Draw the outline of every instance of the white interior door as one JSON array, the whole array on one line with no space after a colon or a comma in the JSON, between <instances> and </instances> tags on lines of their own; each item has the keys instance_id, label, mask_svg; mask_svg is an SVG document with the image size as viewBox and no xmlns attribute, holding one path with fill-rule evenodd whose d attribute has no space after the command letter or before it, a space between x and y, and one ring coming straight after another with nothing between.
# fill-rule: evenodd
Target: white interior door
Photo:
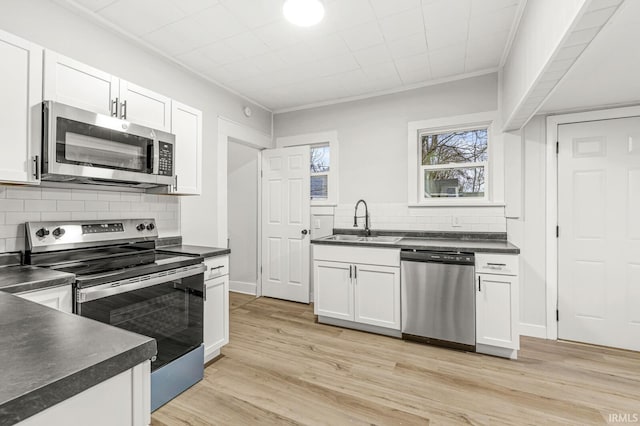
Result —
<instances>
[{"instance_id":1,"label":"white interior door","mask_svg":"<svg viewBox=\"0 0 640 426\"><path fill-rule=\"evenodd\" d=\"M559 125L558 184L558 218L559 226L558 295L559 319L558 334L559 338L640 351L640 117L634 117Z\"/></svg>"},{"instance_id":2,"label":"white interior door","mask_svg":"<svg viewBox=\"0 0 640 426\"><path fill-rule=\"evenodd\" d=\"M308 146L263 150L262 208L262 295L305 303L309 303L310 221L310 151Z\"/></svg>"}]
</instances>

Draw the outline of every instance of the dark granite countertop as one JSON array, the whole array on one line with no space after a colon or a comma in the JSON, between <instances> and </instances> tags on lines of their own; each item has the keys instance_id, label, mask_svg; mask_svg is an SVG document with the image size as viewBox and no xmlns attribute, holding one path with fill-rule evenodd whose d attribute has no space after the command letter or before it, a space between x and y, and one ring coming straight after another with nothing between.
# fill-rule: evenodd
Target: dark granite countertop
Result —
<instances>
[{"instance_id":1,"label":"dark granite countertop","mask_svg":"<svg viewBox=\"0 0 640 426\"><path fill-rule=\"evenodd\" d=\"M372 231L372 235L388 235L402 237L396 242L375 242L341 241L332 240L327 237L310 240L314 244L344 245L355 246L379 247L422 250L445 251L455 251L479 253L519 254L521 249L506 240L506 233L458 233L436 232L420 232L386 231L378 230ZM333 234L342 234L359 235L361 231L356 231L336 229Z\"/></svg>"},{"instance_id":2,"label":"dark granite countertop","mask_svg":"<svg viewBox=\"0 0 640 426\"><path fill-rule=\"evenodd\" d=\"M178 245L158 246L157 250L166 252L183 254L188 255L194 255L201 256L206 258L225 255L231 253L230 249L226 248L221 248L202 246L190 245L176 244Z\"/></svg>"},{"instance_id":3,"label":"dark granite countertop","mask_svg":"<svg viewBox=\"0 0 640 426\"><path fill-rule=\"evenodd\" d=\"M2 382L0 389L0 426L10 425L29 417L131 368L154 356L158 350L154 339L136 334L89 319L48 308L7 293L0 292L0 375Z\"/></svg>"},{"instance_id":4,"label":"dark granite countertop","mask_svg":"<svg viewBox=\"0 0 640 426\"><path fill-rule=\"evenodd\" d=\"M26 266L7 266L0 269L0 291L11 293L18 293L72 284L76 278L74 274L52 270L47 268L42 268L28 265Z\"/></svg>"}]
</instances>

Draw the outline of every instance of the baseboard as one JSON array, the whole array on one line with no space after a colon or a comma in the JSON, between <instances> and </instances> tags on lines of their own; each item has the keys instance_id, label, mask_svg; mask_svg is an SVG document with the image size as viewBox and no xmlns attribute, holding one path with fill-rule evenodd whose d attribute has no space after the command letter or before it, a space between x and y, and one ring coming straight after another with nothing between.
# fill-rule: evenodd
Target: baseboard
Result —
<instances>
[{"instance_id":1,"label":"baseboard","mask_svg":"<svg viewBox=\"0 0 640 426\"><path fill-rule=\"evenodd\" d=\"M256 283L245 282L235 281L229 281L229 290L233 292L248 294L255 296L257 291L257 287Z\"/></svg>"},{"instance_id":2,"label":"baseboard","mask_svg":"<svg viewBox=\"0 0 640 426\"><path fill-rule=\"evenodd\" d=\"M525 336L547 339L547 331L546 326L533 324L523 323L519 323L519 329L520 335Z\"/></svg>"}]
</instances>

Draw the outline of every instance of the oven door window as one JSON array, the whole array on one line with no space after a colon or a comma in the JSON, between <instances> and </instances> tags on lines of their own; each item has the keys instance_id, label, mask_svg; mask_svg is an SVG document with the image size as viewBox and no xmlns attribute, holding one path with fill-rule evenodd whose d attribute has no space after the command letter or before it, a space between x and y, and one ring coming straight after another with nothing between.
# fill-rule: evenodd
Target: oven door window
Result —
<instances>
[{"instance_id":1,"label":"oven door window","mask_svg":"<svg viewBox=\"0 0 640 426\"><path fill-rule=\"evenodd\" d=\"M152 371L157 369L201 345L203 341L203 273L194 276L171 281L145 288L121 293L80 304L78 313L83 316L133 332L155 338L157 342L158 350L156 360L152 362Z\"/></svg>"},{"instance_id":2,"label":"oven door window","mask_svg":"<svg viewBox=\"0 0 640 426\"><path fill-rule=\"evenodd\" d=\"M79 122L58 116L57 120L56 143L56 162L61 163L129 171L151 174L153 170L153 139Z\"/></svg>"}]
</instances>

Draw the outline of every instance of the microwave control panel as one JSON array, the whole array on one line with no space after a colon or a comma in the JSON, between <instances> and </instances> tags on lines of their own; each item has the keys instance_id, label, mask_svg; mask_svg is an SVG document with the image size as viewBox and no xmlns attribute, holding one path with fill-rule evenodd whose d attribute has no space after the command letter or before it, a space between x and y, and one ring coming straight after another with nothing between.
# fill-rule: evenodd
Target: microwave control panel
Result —
<instances>
[{"instance_id":1,"label":"microwave control panel","mask_svg":"<svg viewBox=\"0 0 640 426\"><path fill-rule=\"evenodd\" d=\"M159 158L158 175L165 176L173 176L173 171L174 167L173 162L173 145L169 143L163 142L159 142Z\"/></svg>"}]
</instances>

